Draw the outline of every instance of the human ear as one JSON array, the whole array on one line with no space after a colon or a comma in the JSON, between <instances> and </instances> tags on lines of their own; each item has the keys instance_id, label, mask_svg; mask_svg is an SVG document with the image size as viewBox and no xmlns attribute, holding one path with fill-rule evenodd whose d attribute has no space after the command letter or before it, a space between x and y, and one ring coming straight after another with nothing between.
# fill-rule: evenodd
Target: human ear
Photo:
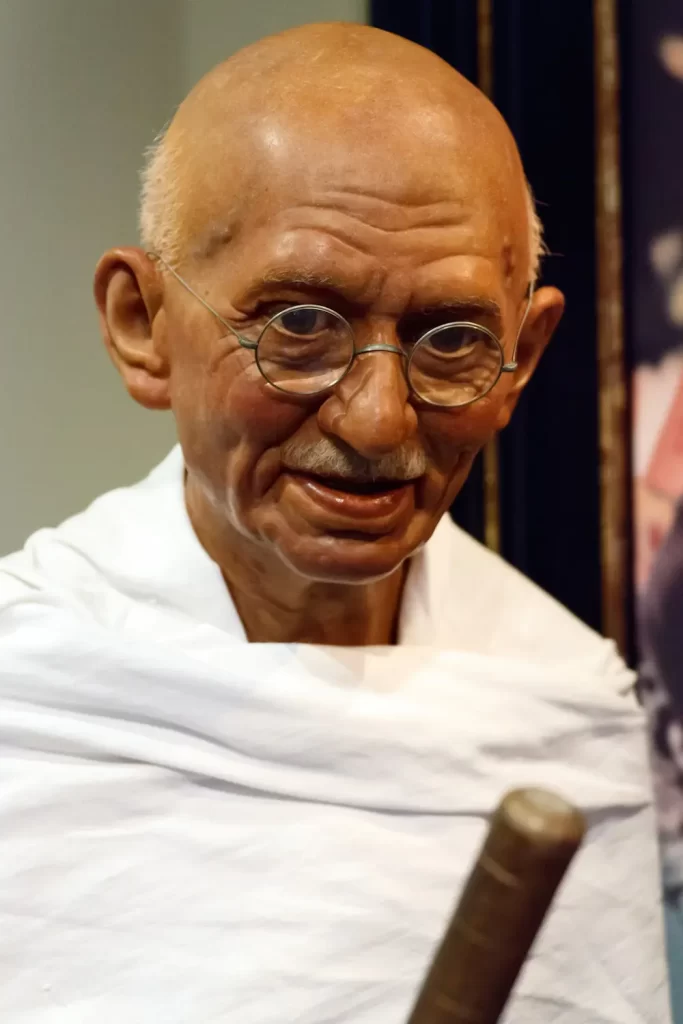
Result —
<instances>
[{"instance_id":1,"label":"human ear","mask_svg":"<svg viewBox=\"0 0 683 1024\"><path fill-rule=\"evenodd\" d=\"M110 249L100 258L95 272L94 291L103 339L110 355L121 376L128 391L137 402L149 409L170 409L169 384L169 367L165 349L163 325L162 290L156 266L150 257L141 249L132 247Z\"/></svg>"},{"instance_id":2,"label":"human ear","mask_svg":"<svg viewBox=\"0 0 683 1024\"><path fill-rule=\"evenodd\" d=\"M507 426L521 394L534 372L545 349L562 317L565 303L564 297L560 291L553 287L542 287L534 293L519 337L516 353L517 368L514 372L512 385L509 390L500 411L497 426L498 431Z\"/></svg>"}]
</instances>

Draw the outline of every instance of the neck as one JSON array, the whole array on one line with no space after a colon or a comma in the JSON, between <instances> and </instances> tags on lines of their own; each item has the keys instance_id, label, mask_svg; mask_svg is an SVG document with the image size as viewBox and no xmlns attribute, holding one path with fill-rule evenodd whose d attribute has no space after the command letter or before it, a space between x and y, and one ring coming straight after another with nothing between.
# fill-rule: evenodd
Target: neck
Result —
<instances>
[{"instance_id":1,"label":"neck","mask_svg":"<svg viewBox=\"0 0 683 1024\"><path fill-rule=\"evenodd\" d=\"M386 578L366 584L344 584L313 581L296 574L274 553L240 534L223 520L219 526L195 507L188 493L187 506L196 533L205 550L220 568L250 642L308 643L347 646L383 645L395 643L401 597L407 566L403 566Z\"/></svg>"},{"instance_id":2,"label":"neck","mask_svg":"<svg viewBox=\"0 0 683 1024\"><path fill-rule=\"evenodd\" d=\"M278 574L278 579L260 577L256 588L254 582L258 567L244 562L232 564L222 571L250 642L308 643L345 646L384 645L396 642L397 623L404 573L400 570L383 580L364 585L327 584L303 580L292 573Z\"/></svg>"}]
</instances>

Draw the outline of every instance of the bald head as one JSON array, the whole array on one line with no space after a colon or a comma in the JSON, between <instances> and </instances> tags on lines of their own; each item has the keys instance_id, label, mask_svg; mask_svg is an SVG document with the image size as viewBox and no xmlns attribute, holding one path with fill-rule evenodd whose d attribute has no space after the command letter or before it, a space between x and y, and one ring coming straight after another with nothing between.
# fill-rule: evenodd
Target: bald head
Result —
<instances>
[{"instance_id":1,"label":"bald head","mask_svg":"<svg viewBox=\"0 0 683 1024\"><path fill-rule=\"evenodd\" d=\"M445 181L482 204L491 208L513 262L535 278L541 247L541 234L514 140L499 113L480 91L431 52L397 36L365 26L335 23L303 26L257 42L210 72L187 97L170 125L151 150L143 176L141 229L144 245L174 263L238 236L253 213L305 186L311 192L342 190L415 206L434 203L443 195Z\"/></svg>"}]
</instances>

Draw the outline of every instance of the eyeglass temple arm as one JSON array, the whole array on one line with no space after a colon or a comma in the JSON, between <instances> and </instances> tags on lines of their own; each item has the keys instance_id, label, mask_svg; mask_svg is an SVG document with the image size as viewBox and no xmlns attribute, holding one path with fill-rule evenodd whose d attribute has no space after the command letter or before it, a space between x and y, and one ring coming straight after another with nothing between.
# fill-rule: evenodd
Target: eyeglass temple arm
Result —
<instances>
[{"instance_id":1,"label":"eyeglass temple arm","mask_svg":"<svg viewBox=\"0 0 683 1024\"><path fill-rule=\"evenodd\" d=\"M151 252L147 252L147 256L152 260L161 264L167 271L171 273L182 286L200 302L202 306L216 318L238 341L242 347L249 349L256 350L258 343L245 338L238 333L233 326L229 324L219 312L190 285L179 273L158 254Z\"/></svg>"},{"instance_id":2,"label":"eyeglass temple arm","mask_svg":"<svg viewBox=\"0 0 683 1024\"><path fill-rule=\"evenodd\" d=\"M159 263L176 278L181 285L201 303L203 307L215 317L229 332L233 334L242 346L247 349L256 350L258 343L242 337L222 316L216 309L193 288L177 271L160 256L153 252L147 252L148 258ZM516 353L522 331L529 312L534 292L534 283L530 282L528 290L528 301L516 337L511 361L502 365L501 372L514 372L517 368ZM362 351L392 351L402 354L400 350L392 346L378 345L366 346Z\"/></svg>"},{"instance_id":3,"label":"eyeglass temple arm","mask_svg":"<svg viewBox=\"0 0 683 1024\"><path fill-rule=\"evenodd\" d=\"M529 312L533 297L535 288L534 282L530 282L528 289L528 298L527 303L516 337L511 361L503 365L500 372L514 372L518 366L516 359L517 350L521 334Z\"/></svg>"}]
</instances>

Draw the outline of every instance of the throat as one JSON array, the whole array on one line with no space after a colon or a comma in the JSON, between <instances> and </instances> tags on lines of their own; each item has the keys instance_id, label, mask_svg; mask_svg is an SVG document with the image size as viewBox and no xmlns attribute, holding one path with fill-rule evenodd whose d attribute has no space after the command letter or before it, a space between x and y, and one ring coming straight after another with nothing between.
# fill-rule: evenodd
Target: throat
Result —
<instances>
[{"instance_id":1,"label":"throat","mask_svg":"<svg viewBox=\"0 0 683 1024\"><path fill-rule=\"evenodd\" d=\"M403 566L389 577L366 585L350 585L346 586L311 583L302 591L293 586L288 592L282 589L255 594L252 586L242 587L240 579L224 576L249 641L261 643L305 643L334 646L392 645L397 643L401 600L407 568Z\"/></svg>"}]
</instances>

